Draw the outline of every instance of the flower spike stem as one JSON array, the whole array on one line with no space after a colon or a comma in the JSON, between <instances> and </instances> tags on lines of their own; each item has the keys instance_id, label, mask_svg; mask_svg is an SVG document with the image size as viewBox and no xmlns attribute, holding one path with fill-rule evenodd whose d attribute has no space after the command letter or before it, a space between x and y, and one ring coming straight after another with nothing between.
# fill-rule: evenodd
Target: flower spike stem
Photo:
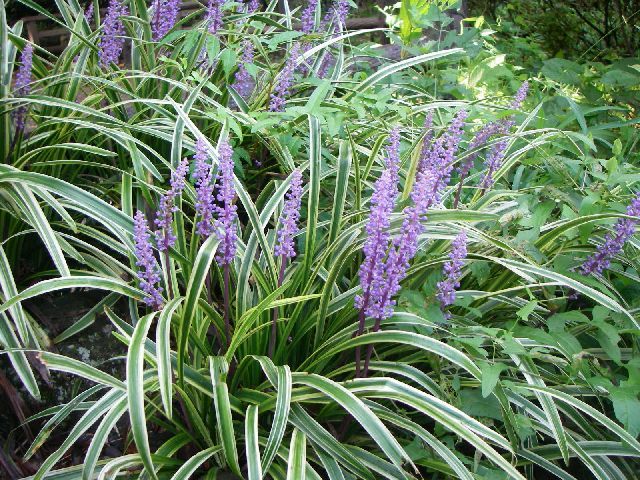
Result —
<instances>
[{"instance_id":1,"label":"flower spike stem","mask_svg":"<svg viewBox=\"0 0 640 480\"><path fill-rule=\"evenodd\" d=\"M268 355L272 360L275 352L275 348L277 333L277 324L279 313L279 309L274 307L273 311L271 333L269 342ZM281 287L284 279L287 257L283 254L281 257L281 265L279 273L278 280L277 288Z\"/></svg>"}]
</instances>

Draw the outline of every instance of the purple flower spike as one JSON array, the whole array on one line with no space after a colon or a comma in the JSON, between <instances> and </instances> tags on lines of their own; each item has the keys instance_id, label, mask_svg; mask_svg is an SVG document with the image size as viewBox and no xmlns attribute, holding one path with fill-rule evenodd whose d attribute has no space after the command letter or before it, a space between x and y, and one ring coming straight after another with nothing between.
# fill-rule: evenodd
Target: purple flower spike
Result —
<instances>
[{"instance_id":1,"label":"purple flower spike","mask_svg":"<svg viewBox=\"0 0 640 480\"><path fill-rule=\"evenodd\" d=\"M306 34L311 34L315 29L315 20L316 12L318 4L318 0L308 0L307 6L303 11L301 15L301 31Z\"/></svg>"},{"instance_id":2,"label":"purple flower spike","mask_svg":"<svg viewBox=\"0 0 640 480\"><path fill-rule=\"evenodd\" d=\"M476 159L480 153L480 148L484 146L490 138L502 132L503 128L502 124L498 122L490 122L477 132L468 147L471 152L467 157L462 165L458 169L461 176L466 176L473 167Z\"/></svg>"},{"instance_id":3,"label":"purple flower spike","mask_svg":"<svg viewBox=\"0 0 640 480\"><path fill-rule=\"evenodd\" d=\"M175 244L176 238L172 230L173 212L177 211L175 204L175 198L183 191L185 184L185 178L188 168L188 164L187 160L183 160L178 167L172 174L170 183L171 187L161 199L155 222L157 229L155 233L159 251L166 251Z\"/></svg>"},{"instance_id":4,"label":"purple flower spike","mask_svg":"<svg viewBox=\"0 0 640 480\"><path fill-rule=\"evenodd\" d=\"M99 58L101 66L107 67L112 63L117 63L123 48L125 40L125 29L120 17L128 15L128 9L118 0L111 0L107 12L103 25L103 31L99 46Z\"/></svg>"},{"instance_id":5,"label":"purple flower spike","mask_svg":"<svg viewBox=\"0 0 640 480\"><path fill-rule=\"evenodd\" d=\"M93 18L94 9L94 5L92 0L91 0L87 6L87 7L84 13L85 18L89 24L90 24Z\"/></svg>"},{"instance_id":6,"label":"purple flower spike","mask_svg":"<svg viewBox=\"0 0 640 480\"><path fill-rule=\"evenodd\" d=\"M493 175L500 167L505 155L509 139L505 138L495 143L487 157L485 163L486 171L480 183L480 187L485 190L491 188L495 182Z\"/></svg>"},{"instance_id":7,"label":"purple flower spike","mask_svg":"<svg viewBox=\"0 0 640 480\"><path fill-rule=\"evenodd\" d=\"M324 31L331 22L335 20L335 25L339 25L341 30L346 27L346 19L348 15L349 11L349 5L347 0L335 0L331 6L323 19L321 23L320 30Z\"/></svg>"},{"instance_id":8,"label":"purple flower spike","mask_svg":"<svg viewBox=\"0 0 640 480\"><path fill-rule=\"evenodd\" d=\"M151 24L153 40L158 41L164 37L174 26L178 18L180 7L180 0L154 0L153 5L152 3L153 16Z\"/></svg>"},{"instance_id":9,"label":"purple flower spike","mask_svg":"<svg viewBox=\"0 0 640 480\"><path fill-rule=\"evenodd\" d=\"M217 252L216 260L220 266L229 265L235 257L237 236L235 223L237 216L237 206L233 203L236 193L234 185L234 165L232 157L233 152L231 147L227 140L223 140L220 145L218 154L219 158L220 181L219 192L216 199L223 204L215 207L219 217L215 222L216 233L221 242Z\"/></svg>"},{"instance_id":10,"label":"purple flower spike","mask_svg":"<svg viewBox=\"0 0 640 480\"><path fill-rule=\"evenodd\" d=\"M254 13L259 10L260 6L260 4L259 0L251 0L248 2L247 9L247 13L252 14L250 13Z\"/></svg>"},{"instance_id":11,"label":"purple flower spike","mask_svg":"<svg viewBox=\"0 0 640 480\"><path fill-rule=\"evenodd\" d=\"M510 106L511 110L516 110L521 107L527 95L529 87L528 81L524 81L514 97Z\"/></svg>"},{"instance_id":12,"label":"purple flower spike","mask_svg":"<svg viewBox=\"0 0 640 480\"><path fill-rule=\"evenodd\" d=\"M421 163L423 171L430 170L438 174L438 182L437 190L442 191L449 182L456 153L462 138L464 123L468 113L462 109L454 118L445 134L440 136L433 142L432 147L428 152L428 155L422 159Z\"/></svg>"},{"instance_id":13,"label":"purple flower spike","mask_svg":"<svg viewBox=\"0 0 640 480\"><path fill-rule=\"evenodd\" d=\"M197 234L208 238L213 232L214 196L213 197L214 184L212 176L212 170L206 148L206 145L203 139L198 139L196 143L196 152L194 156L195 164L194 176L196 189L196 215L200 218L196 225L196 230Z\"/></svg>"},{"instance_id":14,"label":"purple flower spike","mask_svg":"<svg viewBox=\"0 0 640 480\"><path fill-rule=\"evenodd\" d=\"M15 96L20 97L26 96L30 93L31 89L33 58L33 45L29 43L24 46L21 56L21 65L16 74L15 83ZM22 105L15 110L14 119L16 127L16 130L23 130L25 125L25 118L27 110L26 106Z\"/></svg>"},{"instance_id":15,"label":"purple flower spike","mask_svg":"<svg viewBox=\"0 0 640 480\"><path fill-rule=\"evenodd\" d=\"M369 301L371 297L379 296L377 292L373 292L373 287L380 285L383 274L383 260L389 245L390 236L388 232L391 214L395 206L398 190L397 184L398 180L399 148L400 139L399 130L396 128L391 131L387 148L387 159L385 168L374 186L374 190L370 202L370 210L369 219L365 229L367 237L363 247L364 259L359 270L360 285L363 293L355 297L355 304L357 308L368 310Z\"/></svg>"},{"instance_id":16,"label":"purple flower spike","mask_svg":"<svg viewBox=\"0 0 640 480\"><path fill-rule=\"evenodd\" d=\"M599 247L595 253L588 257L582 266L581 271L584 275L595 274L601 274L604 270L608 268L613 257L620 253L624 245L634 233L639 221L635 219L620 218L613 227L614 232L606 235L604 239L604 243ZM625 211L628 216L640 217L640 191Z\"/></svg>"},{"instance_id":17,"label":"purple flower spike","mask_svg":"<svg viewBox=\"0 0 640 480\"><path fill-rule=\"evenodd\" d=\"M225 4L225 0L209 0L205 19L205 23L208 25L208 32L215 35L222 26L223 25L222 16L222 8Z\"/></svg>"},{"instance_id":18,"label":"purple flower spike","mask_svg":"<svg viewBox=\"0 0 640 480\"><path fill-rule=\"evenodd\" d=\"M287 194L280 220L281 227L277 234L277 242L275 248L275 255L287 258L291 258L296 256L293 237L297 232L298 228L297 224L300 216L300 211L302 191L302 173L297 169L293 171L290 187Z\"/></svg>"},{"instance_id":19,"label":"purple flower spike","mask_svg":"<svg viewBox=\"0 0 640 480\"><path fill-rule=\"evenodd\" d=\"M150 240L147 221L143 213L138 210L134 218L134 233L136 264L138 267L137 275L140 287L147 295L144 299L145 303L155 310L159 310L162 306L164 302L161 294L163 290L159 285L161 278L159 265L154 255Z\"/></svg>"},{"instance_id":20,"label":"purple flower spike","mask_svg":"<svg viewBox=\"0 0 640 480\"><path fill-rule=\"evenodd\" d=\"M288 95L294 79L293 77L300 51L300 44L296 42L292 47L288 58L283 69L282 69L278 83L271 94L271 98L269 108L270 111L279 112L284 110L285 102Z\"/></svg>"},{"instance_id":21,"label":"purple flower spike","mask_svg":"<svg viewBox=\"0 0 640 480\"><path fill-rule=\"evenodd\" d=\"M441 307L443 311L450 305L454 303L456 296L456 290L460 285L461 273L467 253L467 239L466 232L462 230L452 243L452 248L449 257L450 260L443 265L443 273L444 279L437 284L437 291L436 296L440 302Z\"/></svg>"},{"instance_id":22,"label":"purple flower spike","mask_svg":"<svg viewBox=\"0 0 640 480\"><path fill-rule=\"evenodd\" d=\"M240 96L245 99L249 98L254 88L253 80L246 67L247 64L251 64L253 62L254 54L254 47L251 41L245 40L243 43L243 53L234 80L233 87Z\"/></svg>"},{"instance_id":23,"label":"purple flower spike","mask_svg":"<svg viewBox=\"0 0 640 480\"><path fill-rule=\"evenodd\" d=\"M433 111L429 111L429 112L425 118L424 126L425 134L421 151L421 155L418 167L418 172L423 171L427 168L427 164L429 157L429 152L430 152L434 135L433 128Z\"/></svg>"}]
</instances>

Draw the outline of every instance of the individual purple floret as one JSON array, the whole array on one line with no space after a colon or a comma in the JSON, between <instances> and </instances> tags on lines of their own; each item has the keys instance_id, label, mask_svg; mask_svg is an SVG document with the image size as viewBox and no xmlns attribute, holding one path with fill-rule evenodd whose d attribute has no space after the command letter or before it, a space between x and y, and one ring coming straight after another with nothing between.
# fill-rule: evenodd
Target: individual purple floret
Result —
<instances>
[{"instance_id":1,"label":"individual purple floret","mask_svg":"<svg viewBox=\"0 0 640 480\"><path fill-rule=\"evenodd\" d=\"M222 27L223 23L222 7L224 6L226 0L209 0L205 20L209 33L213 34L217 34L218 30Z\"/></svg>"},{"instance_id":2,"label":"individual purple floret","mask_svg":"<svg viewBox=\"0 0 640 480\"><path fill-rule=\"evenodd\" d=\"M237 206L233 203L235 198L236 193L234 183L234 165L232 157L233 152L231 147L227 140L221 142L218 153L219 157L219 161L220 181L217 199L222 205L215 206L218 216L214 224L216 234L220 240L220 244L216 258L217 262L221 266L230 264L235 256L237 236L235 223L237 216Z\"/></svg>"},{"instance_id":3,"label":"individual purple floret","mask_svg":"<svg viewBox=\"0 0 640 480\"><path fill-rule=\"evenodd\" d=\"M298 228L298 222L300 215L300 211L302 191L302 175L299 169L293 171L290 187L286 197L283 210L280 219L280 228L277 234L277 242L275 246L275 255L287 258L291 258L296 256L294 245L294 236L297 232Z\"/></svg>"},{"instance_id":4,"label":"individual purple floret","mask_svg":"<svg viewBox=\"0 0 640 480\"><path fill-rule=\"evenodd\" d=\"M293 77L300 51L300 44L296 42L292 47L285 65L280 74L279 80L271 94L271 98L269 106L269 110L275 112L279 112L284 110L287 95L288 95L294 79Z\"/></svg>"},{"instance_id":5,"label":"individual purple floret","mask_svg":"<svg viewBox=\"0 0 640 480\"><path fill-rule=\"evenodd\" d=\"M153 17L151 23L153 41L158 41L164 37L174 26L178 18L180 7L180 0L154 0L152 5Z\"/></svg>"},{"instance_id":6,"label":"individual purple floret","mask_svg":"<svg viewBox=\"0 0 640 480\"><path fill-rule=\"evenodd\" d=\"M166 251L175 244L176 238L172 230L173 212L177 211L175 204L175 198L183 191L185 184L185 178L188 168L188 164L187 160L183 160L172 174L170 183L171 187L163 196L161 199L155 222L157 229L155 233L158 249L161 251Z\"/></svg>"},{"instance_id":7,"label":"individual purple floret","mask_svg":"<svg viewBox=\"0 0 640 480\"><path fill-rule=\"evenodd\" d=\"M395 205L398 192L398 173L400 136L399 131L396 127L390 134L387 149L387 156L385 168L379 178L374 185L374 189L371 198L369 219L365 228L367 236L363 247L364 259L359 270L359 277L362 294L356 296L355 303L356 307L366 312L369 307L369 299L376 294L371 289L380 283L384 272L383 260L389 245L390 235L388 231L390 224L390 217Z\"/></svg>"},{"instance_id":8,"label":"individual purple floret","mask_svg":"<svg viewBox=\"0 0 640 480\"><path fill-rule=\"evenodd\" d=\"M604 239L604 243L599 247L595 253L588 257L582 266L581 271L584 275L593 274L600 274L609 267L611 261L615 256L621 252L624 245L634 233L639 221L638 219L620 218L613 227L613 232L606 235ZM640 217L640 192L638 192L627 208L626 213L628 216Z\"/></svg>"},{"instance_id":9,"label":"individual purple floret","mask_svg":"<svg viewBox=\"0 0 640 480\"><path fill-rule=\"evenodd\" d=\"M252 42L246 39L243 43L243 54L236 73L234 79L233 87L240 96L245 99L249 98L253 90L254 86L253 80L246 67L247 64L251 64L253 62L254 54L254 47Z\"/></svg>"},{"instance_id":10,"label":"individual purple floret","mask_svg":"<svg viewBox=\"0 0 640 480\"><path fill-rule=\"evenodd\" d=\"M500 167L504 158L508 144L508 139L504 138L493 145L492 149L487 156L485 162L485 166L486 170L479 186L484 190L491 188L495 181L493 175Z\"/></svg>"},{"instance_id":11,"label":"individual purple floret","mask_svg":"<svg viewBox=\"0 0 640 480\"><path fill-rule=\"evenodd\" d=\"M14 89L15 97L22 97L26 96L30 93L31 89L33 58L33 44L27 43L24 48L21 55L21 65L16 73ZM22 105L15 110L14 118L16 130L24 130L25 118L27 110L26 106Z\"/></svg>"},{"instance_id":12,"label":"individual purple floret","mask_svg":"<svg viewBox=\"0 0 640 480\"><path fill-rule=\"evenodd\" d=\"M318 0L308 0L307 6L303 11L301 15L301 31L306 34L311 34L315 29L315 20L316 12L318 4Z\"/></svg>"},{"instance_id":13,"label":"individual purple floret","mask_svg":"<svg viewBox=\"0 0 640 480\"><path fill-rule=\"evenodd\" d=\"M196 143L196 152L194 156L195 164L194 176L196 191L196 214L199 220L196 224L196 233L204 237L209 237L213 232L213 214L215 210L213 190L214 190L214 184L212 172L212 167L209 161L209 157L207 153L206 144L203 139L199 138Z\"/></svg>"},{"instance_id":14,"label":"individual purple floret","mask_svg":"<svg viewBox=\"0 0 640 480\"><path fill-rule=\"evenodd\" d=\"M148 226L146 218L142 211L138 210L134 218L134 233L136 264L138 267L137 275L140 287L147 295L144 299L145 303L155 310L159 310L162 306L164 302L161 294L163 289L159 286L161 278L159 265L154 255L148 231Z\"/></svg>"},{"instance_id":15,"label":"individual purple floret","mask_svg":"<svg viewBox=\"0 0 640 480\"><path fill-rule=\"evenodd\" d=\"M125 32L124 26L121 19L122 16L128 15L128 9L118 0L111 0L107 10L107 14L104 20L102 36L99 45L99 56L100 64L105 67L113 63L117 63L123 48L125 40L124 36Z\"/></svg>"},{"instance_id":16,"label":"individual purple floret","mask_svg":"<svg viewBox=\"0 0 640 480\"><path fill-rule=\"evenodd\" d=\"M450 260L445 263L443 267L443 273L444 279L437 283L437 291L436 295L443 311L450 305L454 303L456 296L456 290L460 285L461 273L467 253L467 239L466 232L462 230L452 243L452 248L449 257Z\"/></svg>"}]
</instances>

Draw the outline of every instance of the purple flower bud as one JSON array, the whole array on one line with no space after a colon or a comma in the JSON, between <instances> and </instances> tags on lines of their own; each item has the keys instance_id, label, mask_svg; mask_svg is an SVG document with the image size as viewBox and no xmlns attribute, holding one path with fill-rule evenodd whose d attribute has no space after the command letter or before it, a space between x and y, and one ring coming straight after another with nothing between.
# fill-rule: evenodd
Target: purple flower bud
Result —
<instances>
[{"instance_id":1,"label":"purple flower bud","mask_svg":"<svg viewBox=\"0 0 640 480\"><path fill-rule=\"evenodd\" d=\"M209 0L205 19L205 23L208 25L208 29L209 33L216 35L218 31L223 25L222 17L223 19L222 8L224 5L226 0Z\"/></svg>"},{"instance_id":2,"label":"purple flower bud","mask_svg":"<svg viewBox=\"0 0 640 480\"><path fill-rule=\"evenodd\" d=\"M15 79L14 91L16 97L22 97L26 96L30 93L31 89L33 58L33 44L27 43L24 48L21 55L21 65L16 74ZM14 118L16 129L19 131L24 129L27 107L21 104L14 113Z\"/></svg>"},{"instance_id":3,"label":"purple flower bud","mask_svg":"<svg viewBox=\"0 0 640 480\"><path fill-rule=\"evenodd\" d=\"M294 79L293 77L300 51L300 44L296 42L292 47L288 58L280 74L278 82L271 94L271 98L269 108L270 111L279 112L284 110L285 102L288 95Z\"/></svg>"},{"instance_id":4,"label":"purple flower bud","mask_svg":"<svg viewBox=\"0 0 640 480\"><path fill-rule=\"evenodd\" d=\"M604 243L599 247L595 253L588 257L580 269L584 275L593 274L601 274L604 270L608 268L612 259L621 252L624 245L635 232L635 228L639 221L635 219L621 218L614 224L613 232L606 235L604 239ZM638 192L625 212L628 216L640 217L640 192Z\"/></svg>"},{"instance_id":5,"label":"purple flower bud","mask_svg":"<svg viewBox=\"0 0 640 480\"><path fill-rule=\"evenodd\" d=\"M164 302L161 294L163 289L159 286L161 278L159 265L154 255L148 231L148 225L144 214L138 210L134 218L134 233L136 264L138 267L137 275L140 287L147 295L144 299L145 303L155 310L159 310L162 306Z\"/></svg>"},{"instance_id":6,"label":"purple flower bud","mask_svg":"<svg viewBox=\"0 0 640 480\"><path fill-rule=\"evenodd\" d=\"M218 217L215 222L215 230L216 234L221 241L216 258L219 265L227 265L232 262L236 252L237 233L236 232L237 206L233 203L235 198L236 193L234 183L234 165L232 157L233 152L231 147L227 140L221 142L218 153L219 157L220 183L217 199L223 206L216 206Z\"/></svg>"},{"instance_id":7,"label":"purple flower bud","mask_svg":"<svg viewBox=\"0 0 640 480\"><path fill-rule=\"evenodd\" d=\"M456 296L456 290L460 285L461 273L467 254L467 239L466 232L462 230L452 243L452 248L449 257L450 260L443 265L443 273L444 279L437 284L437 291L436 296L440 302L443 311L450 305L454 303Z\"/></svg>"},{"instance_id":8,"label":"purple flower bud","mask_svg":"<svg viewBox=\"0 0 640 480\"><path fill-rule=\"evenodd\" d=\"M207 152L205 143L203 139L198 139L196 143L196 152L194 156L195 164L194 176L196 189L196 215L200 218L196 225L196 234L206 237L210 236L214 231L213 224L213 214L215 210L213 190L214 190L214 181L212 173L212 169Z\"/></svg>"},{"instance_id":9,"label":"purple flower bud","mask_svg":"<svg viewBox=\"0 0 640 480\"><path fill-rule=\"evenodd\" d=\"M318 0L308 0L307 6L303 11L301 15L301 31L306 34L310 34L314 31L315 27L315 20L316 12L318 4Z\"/></svg>"},{"instance_id":10,"label":"purple flower bud","mask_svg":"<svg viewBox=\"0 0 640 480\"><path fill-rule=\"evenodd\" d=\"M107 67L112 63L117 63L123 48L125 40L124 36L125 32L124 26L120 17L128 15L128 9L118 0L111 0L107 10L107 14L103 23L103 30L99 45L99 58L101 66Z\"/></svg>"},{"instance_id":11,"label":"purple flower bud","mask_svg":"<svg viewBox=\"0 0 640 480\"><path fill-rule=\"evenodd\" d=\"M283 210L280 219L280 228L277 234L277 242L275 248L275 255L287 258L291 258L296 256L293 238L297 232L298 228L297 224L300 216L300 211L302 191L302 176L300 171L297 169L293 171L290 187L286 197Z\"/></svg>"},{"instance_id":12,"label":"purple flower bud","mask_svg":"<svg viewBox=\"0 0 640 480\"><path fill-rule=\"evenodd\" d=\"M151 23L153 41L158 41L164 37L174 26L178 18L180 7L180 0L154 0L152 5L153 17Z\"/></svg>"},{"instance_id":13,"label":"purple flower bud","mask_svg":"<svg viewBox=\"0 0 640 480\"><path fill-rule=\"evenodd\" d=\"M243 43L243 54L236 73L234 79L233 87L240 96L245 99L249 98L253 90L254 86L253 80L246 67L247 64L251 64L253 62L254 54L254 47L251 41L245 40Z\"/></svg>"},{"instance_id":14,"label":"purple flower bud","mask_svg":"<svg viewBox=\"0 0 640 480\"><path fill-rule=\"evenodd\" d=\"M250 13L254 13L259 10L260 4L259 0L251 0L248 2L247 9L247 13L252 14Z\"/></svg>"},{"instance_id":15,"label":"purple flower bud","mask_svg":"<svg viewBox=\"0 0 640 480\"><path fill-rule=\"evenodd\" d=\"M159 251L166 251L175 244L176 238L172 230L173 212L177 211L175 204L175 198L183 191L185 184L185 178L188 168L188 163L186 159L181 162L176 170L172 174L170 183L171 187L162 197L155 221L157 229L155 233Z\"/></svg>"},{"instance_id":16,"label":"purple flower bud","mask_svg":"<svg viewBox=\"0 0 640 480\"><path fill-rule=\"evenodd\" d=\"M397 186L398 180L399 151L400 137L399 130L396 128L391 131L386 153L387 157L385 168L379 178L374 185L373 193L370 200L370 211L368 223L365 228L367 236L363 247L364 259L359 270L360 285L363 293L355 298L355 307L368 310L371 296L379 296L377 292L373 292L373 287L379 285L383 274L383 260L389 245L390 236L388 231L390 224L390 218L395 206L398 190Z\"/></svg>"}]
</instances>

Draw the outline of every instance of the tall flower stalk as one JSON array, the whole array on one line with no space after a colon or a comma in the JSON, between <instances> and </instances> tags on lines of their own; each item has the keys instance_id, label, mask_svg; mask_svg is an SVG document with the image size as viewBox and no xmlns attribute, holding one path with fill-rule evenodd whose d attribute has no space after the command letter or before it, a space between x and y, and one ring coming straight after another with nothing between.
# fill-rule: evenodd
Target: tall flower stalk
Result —
<instances>
[{"instance_id":1,"label":"tall flower stalk","mask_svg":"<svg viewBox=\"0 0 640 480\"><path fill-rule=\"evenodd\" d=\"M252 78L247 69L247 65L253 63L254 55L254 46L252 42L246 39L243 43L243 51L241 59L238 65L238 69L235 75L233 84L232 86L241 97L246 100L250 97L254 87Z\"/></svg>"},{"instance_id":2,"label":"tall flower stalk","mask_svg":"<svg viewBox=\"0 0 640 480\"><path fill-rule=\"evenodd\" d=\"M125 32L124 25L121 19L122 16L128 15L128 8L119 0L111 0L108 7L106 16L103 25L103 30L99 45L99 62L101 66L106 67L113 63L117 63L123 49L125 40L124 36Z\"/></svg>"},{"instance_id":3,"label":"tall flower stalk","mask_svg":"<svg viewBox=\"0 0 640 480\"><path fill-rule=\"evenodd\" d=\"M299 219L302 193L302 173L297 169L292 172L290 188L287 193L282 213L280 217L280 228L277 233L277 239L274 251L275 255L280 257L281 262L277 287L278 289L283 283L287 260L296 256L294 244L294 237L297 232ZM269 357L273 358L275 348L277 332L278 309L276 307L273 312L271 333L268 352Z\"/></svg>"},{"instance_id":4,"label":"tall flower stalk","mask_svg":"<svg viewBox=\"0 0 640 480\"><path fill-rule=\"evenodd\" d=\"M581 267L581 271L584 275L595 274L600 274L609 267L612 259L621 252L625 244L631 237L634 233L636 227L640 221L635 218L620 218L614 226L613 233L606 234L603 245L599 246L596 252L588 257ZM640 192L638 192L631 202L626 211L627 216L640 217Z\"/></svg>"},{"instance_id":5,"label":"tall flower stalk","mask_svg":"<svg viewBox=\"0 0 640 480\"><path fill-rule=\"evenodd\" d=\"M223 140L220 144L218 152L219 158L220 181L217 198L220 203L216 208L218 216L214 223L215 233L220 241L216 258L217 264L223 268L223 289L225 336L225 351L229 347L231 335L230 304L230 266L235 256L237 245L237 235L236 230L237 208L234 202L236 194L234 183L234 173L233 152L228 140Z\"/></svg>"},{"instance_id":6,"label":"tall flower stalk","mask_svg":"<svg viewBox=\"0 0 640 480\"><path fill-rule=\"evenodd\" d=\"M453 204L453 208L457 208L461 196L463 183L469 173L473 167L482 147L486 145L490 138L501 134L506 136L514 124L514 116L512 115L499 121L491 122L483 126L476 134L470 143L468 149L471 153L466 158L462 164L458 167L459 179L458 189ZM485 163L487 170L481 181L481 188L485 189L493 184L493 174L502 162L506 148L506 143L501 142L493 147ZM512 110L516 110L520 108L526 97L529 87L528 81L524 81L511 101L509 108Z\"/></svg>"},{"instance_id":7,"label":"tall flower stalk","mask_svg":"<svg viewBox=\"0 0 640 480\"><path fill-rule=\"evenodd\" d=\"M159 285L161 277L159 264L154 255L150 239L148 223L143 212L138 210L134 218L134 233L136 264L138 268L137 275L139 282L140 288L145 292L146 296L142 301L155 310L159 310L162 306L164 302L162 295L162 289Z\"/></svg>"},{"instance_id":8,"label":"tall flower stalk","mask_svg":"<svg viewBox=\"0 0 640 480\"><path fill-rule=\"evenodd\" d=\"M395 306L394 296L398 293L401 281L405 278L411 261L418 250L418 239L423 230L423 223L429 208L440 202L444 190L449 182L457 150L461 140L466 112L461 110L455 117L446 133L435 140L426 160L424 170L419 171L411 194L412 204L404 209L403 216L404 217L400 236L391 240L388 232L382 233L382 238L386 238L378 250L379 254L371 276L371 283L363 287L364 295L356 300L356 305L361 309L358 335L363 333L365 315L375 319L372 332L378 331L383 320L390 317ZM360 370L360 351L356 346L356 375L366 377L374 345L370 344L367 348L364 370ZM384 229L388 231L391 211L388 211ZM370 223L374 212L372 209ZM379 239L380 233L375 232Z\"/></svg>"},{"instance_id":9,"label":"tall flower stalk","mask_svg":"<svg viewBox=\"0 0 640 480\"><path fill-rule=\"evenodd\" d=\"M153 16L151 24L153 40L158 41L164 37L174 26L178 18L180 7L180 0L154 0L153 5L152 3Z\"/></svg>"},{"instance_id":10,"label":"tall flower stalk","mask_svg":"<svg viewBox=\"0 0 640 480\"><path fill-rule=\"evenodd\" d=\"M215 35L222 26L222 8L225 4L225 0L209 0L206 13L205 22L210 33Z\"/></svg>"},{"instance_id":11,"label":"tall flower stalk","mask_svg":"<svg viewBox=\"0 0 640 480\"><path fill-rule=\"evenodd\" d=\"M446 312L446 308L454 303L456 296L456 291L459 287L462 274L462 268L467 255L467 236L465 231L461 231L452 242L452 246L448 261L443 265L443 275L444 279L437 284L437 290L436 297L439 301L442 310L448 318L450 314Z\"/></svg>"},{"instance_id":12,"label":"tall flower stalk","mask_svg":"<svg viewBox=\"0 0 640 480\"><path fill-rule=\"evenodd\" d=\"M196 225L196 231L198 235L207 238L213 233L213 217L215 209L213 192L214 190L214 182L212 170L204 139L200 138L196 141L196 151L194 156L195 166L194 175L196 194L196 215L198 218Z\"/></svg>"},{"instance_id":13,"label":"tall flower stalk","mask_svg":"<svg viewBox=\"0 0 640 480\"><path fill-rule=\"evenodd\" d=\"M300 44L296 42L292 47L289 53L289 55L281 72L278 83L275 86L272 92L269 106L269 110L275 112L280 112L284 110L286 99L290 92L294 79L294 74L298 58L300 54Z\"/></svg>"},{"instance_id":14,"label":"tall flower stalk","mask_svg":"<svg viewBox=\"0 0 640 480\"><path fill-rule=\"evenodd\" d=\"M28 95L31 90L33 59L33 46L31 43L27 43L24 48L21 55L21 65L16 74L14 89L14 93L16 97L23 97ZM14 119L16 131L16 136L24 130L27 110L27 106L21 105L16 110L14 114Z\"/></svg>"},{"instance_id":15,"label":"tall flower stalk","mask_svg":"<svg viewBox=\"0 0 640 480\"><path fill-rule=\"evenodd\" d=\"M393 211L398 193L398 175L400 134L398 128L391 130L386 151L385 168L375 184L370 202L370 213L368 222L365 228L367 235L363 248L364 258L359 270L359 276L362 293L356 296L355 305L359 310L359 321L356 336L363 335L366 317L370 312L370 304L373 286L377 284L377 279L382 276L382 262L388 246L390 235L388 231L390 224L390 218ZM357 345L355 354L356 358L356 375L360 373L361 348Z\"/></svg>"}]
</instances>

